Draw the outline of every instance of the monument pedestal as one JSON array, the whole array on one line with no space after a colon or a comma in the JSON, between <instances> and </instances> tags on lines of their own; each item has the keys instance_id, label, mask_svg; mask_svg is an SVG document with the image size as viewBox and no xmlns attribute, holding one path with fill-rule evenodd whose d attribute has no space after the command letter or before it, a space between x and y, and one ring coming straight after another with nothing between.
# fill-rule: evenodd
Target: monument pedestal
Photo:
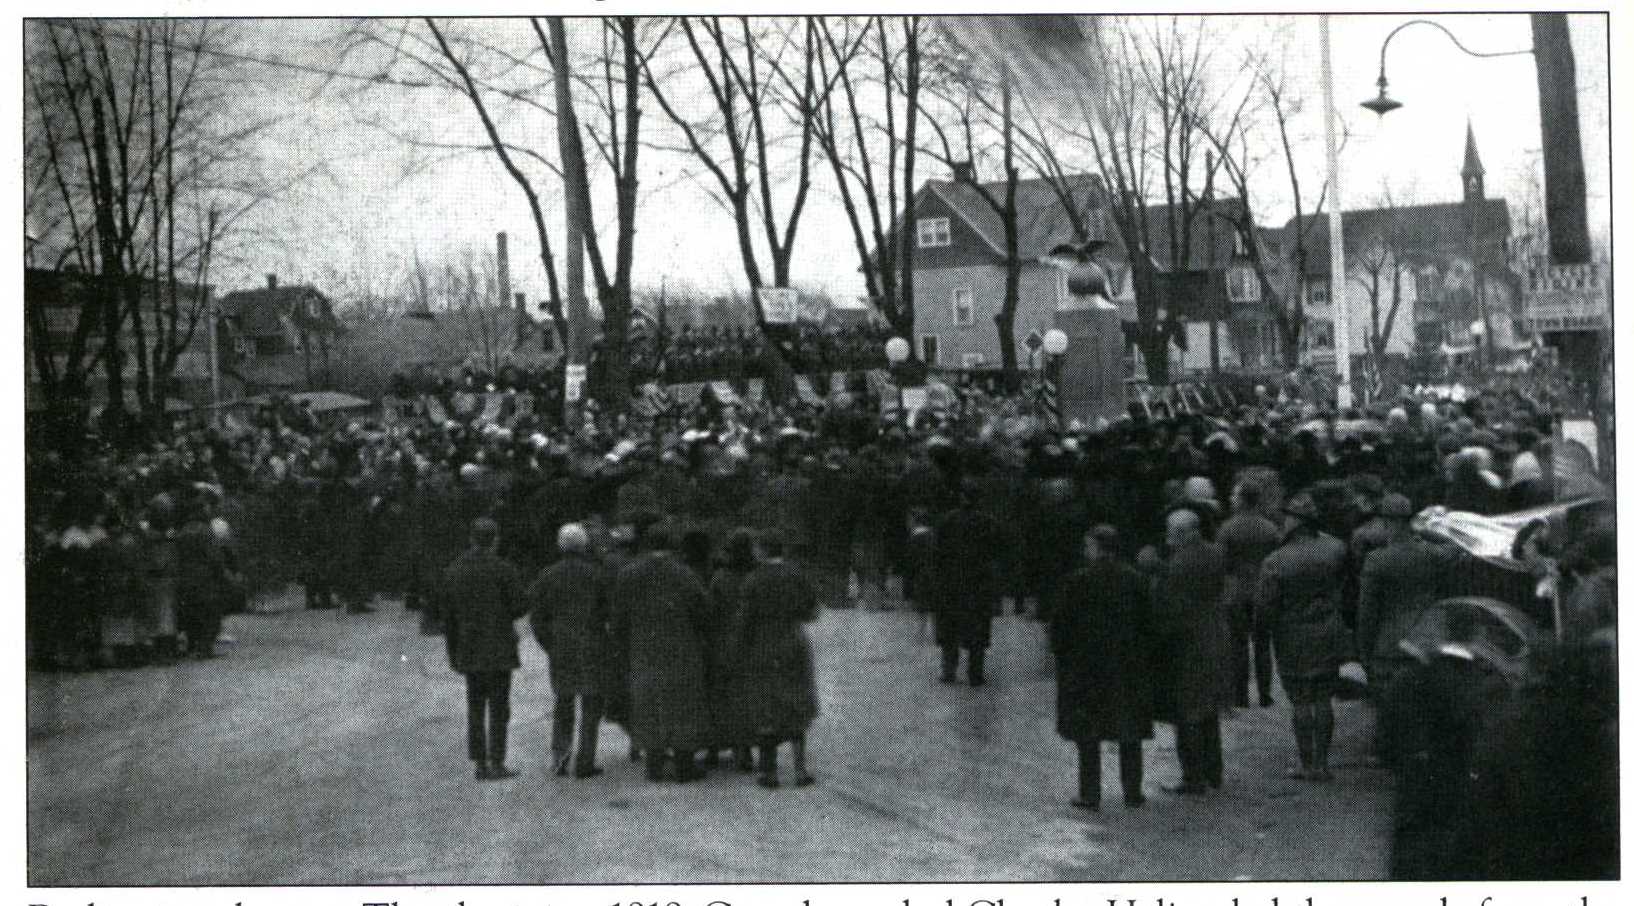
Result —
<instances>
[{"instance_id":1,"label":"monument pedestal","mask_svg":"<svg viewBox=\"0 0 1634 906\"><path fill-rule=\"evenodd\" d=\"M1075 420L1086 427L1094 427L1098 418L1109 422L1126 413L1124 373L1124 339L1120 314L1117 307L1101 296L1070 298L1056 309L1053 325L1067 334L1069 342L1060 364L1058 396L1063 423L1069 425Z\"/></svg>"}]
</instances>

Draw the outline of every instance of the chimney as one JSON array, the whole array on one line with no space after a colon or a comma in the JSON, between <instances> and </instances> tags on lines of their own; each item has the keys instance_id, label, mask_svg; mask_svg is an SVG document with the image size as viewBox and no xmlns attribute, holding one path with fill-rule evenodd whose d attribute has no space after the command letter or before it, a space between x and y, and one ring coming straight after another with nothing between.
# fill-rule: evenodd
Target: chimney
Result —
<instances>
[{"instance_id":1,"label":"chimney","mask_svg":"<svg viewBox=\"0 0 1634 906\"><path fill-rule=\"evenodd\" d=\"M497 235L497 266L498 294L497 301L502 304L511 298L510 276L509 269L507 239L507 234L501 230Z\"/></svg>"},{"instance_id":2,"label":"chimney","mask_svg":"<svg viewBox=\"0 0 1634 906\"><path fill-rule=\"evenodd\" d=\"M974 183L975 178L974 162L970 160L952 161L951 168L952 181L959 183Z\"/></svg>"},{"instance_id":3,"label":"chimney","mask_svg":"<svg viewBox=\"0 0 1634 906\"><path fill-rule=\"evenodd\" d=\"M266 276L267 289L272 290L276 290L278 286L277 274L273 273L268 273Z\"/></svg>"}]
</instances>

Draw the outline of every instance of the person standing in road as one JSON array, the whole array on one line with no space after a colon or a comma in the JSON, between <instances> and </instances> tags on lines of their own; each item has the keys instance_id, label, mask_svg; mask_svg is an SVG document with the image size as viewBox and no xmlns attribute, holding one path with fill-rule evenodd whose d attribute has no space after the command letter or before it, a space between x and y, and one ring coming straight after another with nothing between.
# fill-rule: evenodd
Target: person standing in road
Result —
<instances>
[{"instance_id":1,"label":"person standing in road","mask_svg":"<svg viewBox=\"0 0 1634 906\"><path fill-rule=\"evenodd\" d=\"M756 568L754 536L747 528L737 528L730 534L724 545L722 563L709 581L710 609L704 629L706 644L706 667L712 734L704 765L706 769L718 768L720 748L732 749L736 769L745 773L753 769L749 746L754 741L754 730L748 717L746 694L753 694L738 681L743 658L739 649L742 605L741 590L745 580Z\"/></svg>"},{"instance_id":2,"label":"person standing in road","mask_svg":"<svg viewBox=\"0 0 1634 906\"><path fill-rule=\"evenodd\" d=\"M647 551L623 568L616 579L612 622L615 647L624 653L628 663L629 729L633 742L644 753L647 779L659 782L667 758L674 761L676 783L699 779L696 752L708 743L710 728L703 629L709 595L703 583L676 553L680 534L673 522L662 522L649 527L642 538Z\"/></svg>"},{"instance_id":3,"label":"person standing in road","mask_svg":"<svg viewBox=\"0 0 1634 906\"><path fill-rule=\"evenodd\" d=\"M1439 546L1415 535L1409 526L1413 511L1407 497L1393 493L1383 496L1378 515L1388 527L1384 546L1368 554L1361 569L1358 617L1357 646L1375 699L1381 703L1388 699L1393 682L1413 664L1413 658L1398 647L1425 609L1447 595L1449 568L1457 561L1453 548ZM1377 755L1391 757L1388 733L1376 735ZM1382 727L1387 715L1380 714Z\"/></svg>"},{"instance_id":4,"label":"person standing in road","mask_svg":"<svg viewBox=\"0 0 1634 906\"><path fill-rule=\"evenodd\" d=\"M942 653L940 681L947 684L955 682L961 648L968 652L967 677L972 687L985 685L985 654L991 638L991 623L1000 595L999 570L1002 554L1002 534L997 521L976 507L972 494L966 491L957 509L946 515L937 531L933 562L934 580L937 584L937 607L935 613L935 636Z\"/></svg>"},{"instance_id":5,"label":"person standing in road","mask_svg":"<svg viewBox=\"0 0 1634 906\"><path fill-rule=\"evenodd\" d=\"M1056 660L1057 732L1078 747L1078 794L1071 804L1092 811L1099 809L1101 788L1101 742L1117 741L1120 777L1126 808L1144 805L1142 740L1152 737L1150 581L1120 557L1120 540L1116 529L1103 523L1082 536L1083 565L1059 580L1050 603L1050 644Z\"/></svg>"},{"instance_id":6,"label":"person standing in road","mask_svg":"<svg viewBox=\"0 0 1634 906\"><path fill-rule=\"evenodd\" d=\"M1339 610L1348 552L1345 543L1319 530L1320 513L1310 494L1302 492L1291 499L1285 509L1290 522L1283 545L1266 559L1261 569L1258 603L1261 615L1269 621L1278 671L1293 710L1293 725L1300 765L1288 775L1293 779L1329 781L1328 757L1334 730L1332 699L1338 683L1338 667L1349 658L1351 644Z\"/></svg>"},{"instance_id":7,"label":"person standing in road","mask_svg":"<svg viewBox=\"0 0 1634 906\"><path fill-rule=\"evenodd\" d=\"M783 741L791 742L796 787L815 782L806 765L806 733L819 711L812 651L804 626L818 617L818 605L814 589L797 568L785 561L782 538L769 532L758 540L760 564L744 578L739 589L741 635L738 642L741 698L747 703L749 723L759 744L760 786L777 788L777 748Z\"/></svg>"},{"instance_id":8,"label":"person standing in road","mask_svg":"<svg viewBox=\"0 0 1634 906\"><path fill-rule=\"evenodd\" d=\"M520 577L514 566L497 555L500 528L492 518L479 517L471 525L469 548L445 570L439 608L452 670L465 675L467 690L467 741L469 758L475 763L475 776L479 781L505 779L516 775L505 765L510 711L511 672L520 667L518 640L513 623L527 611Z\"/></svg>"},{"instance_id":9,"label":"person standing in road","mask_svg":"<svg viewBox=\"0 0 1634 906\"><path fill-rule=\"evenodd\" d=\"M1176 730L1176 749L1182 772L1182 783L1166 790L1181 795L1196 796L1223 785L1223 758L1219 720L1226 684L1224 662L1226 637L1220 607L1226 579L1225 557L1219 546L1203 538L1201 518L1194 510L1172 509L1167 518L1168 559L1158 579L1155 595L1162 644L1170 649Z\"/></svg>"},{"instance_id":10,"label":"person standing in road","mask_svg":"<svg viewBox=\"0 0 1634 906\"><path fill-rule=\"evenodd\" d=\"M602 568L590 558L590 535L580 523L566 523L557 532L557 545L562 558L542 570L527 590L531 627L537 641L549 656L551 686L553 691L552 762L556 776L567 776L571 764L573 777L588 778L603 773L595 766L599 728L604 706L603 690L609 650L607 588ZM573 747L577 717L577 748Z\"/></svg>"},{"instance_id":11,"label":"person standing in road","mask_svg":"<svg viewBox=\"0 0 1634 906\"><path fill-rule=\"evenodd\" d=\"M1254 602L1261 562L1280 544L1280 534L1277 525L1267 513L1271 495L1260 479L1245 477L1239 481L1232 494L1232 514L1221 526L1214 540L1222 546L1229 569L1223 602L1229 634L1231 693L1237 707L1247 707L1251 674L1260 707L1274 705L1269 632L1256 618Z\"/></svg>"}]
</instances>

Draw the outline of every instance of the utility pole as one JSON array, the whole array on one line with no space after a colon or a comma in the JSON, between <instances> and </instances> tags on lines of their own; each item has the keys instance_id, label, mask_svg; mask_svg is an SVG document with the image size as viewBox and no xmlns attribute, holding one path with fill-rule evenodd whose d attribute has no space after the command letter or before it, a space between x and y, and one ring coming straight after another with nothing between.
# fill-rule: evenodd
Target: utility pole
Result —
<instances>
[{"instance_id":1,"label":"utility pole","mask_svg":"<svg viewBox=\"0 0 1634 906\"><path fill-rule=\"evenodd\" d=\"M1345 291L1347 282L1342 227L1342 198L1335 121L1337 116L1334 104L1329 14L1322 14L1320 20L1321 68L1329 194L1330 296L1333 313L1335 355L1338 375L1337 404L1341 410L1351 405L1349 314Z\"/></svg>"},{"instance_id":2,"label":"utility pole","mask_svg":"<svg viewBox=\"0 0 1634 906\"><path fill-rule=\"evenodd\" d=\"M567 358L568 374L577 376L579 393L583 394L588 358L589 313L584 284L584 235L587 217L585 206L588 190L585 182L586 174L572 99L569 51L562 17L552 16L547 19L551 41L555 46L553 74L557 112L557 133L564 180L566 219L566 286L569 324ZM564 393L565 417L570 424L578 401ZM571 389L573 378L569 378L566 389Z\"/></svg>"}]
</instances>

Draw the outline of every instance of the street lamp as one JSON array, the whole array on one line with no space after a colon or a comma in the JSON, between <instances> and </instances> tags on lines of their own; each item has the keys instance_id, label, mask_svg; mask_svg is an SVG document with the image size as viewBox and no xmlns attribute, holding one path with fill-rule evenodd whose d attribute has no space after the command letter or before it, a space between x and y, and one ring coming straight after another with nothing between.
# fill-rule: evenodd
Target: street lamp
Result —
<instances>
[{"instance_id":1,"label":"street lamp","mask_svg":"<svg viewBox=\"0 0 1634 906\"><path fill-rule=\"evenodd\" d=\"M911 355L911 347L908 341L902 337L891 337L885 345L885 353L893 376L897 391L897 412L899 422L906 424L905 395L903 385L903 375L901 367Z\"/></svg>"},{"instance_id":2,"label":"street lamp","mask_svg":"<svg viewBox=\"0 0 1634 906\"><path fill-rule=\"evenodd\" d=\"M1400 32L1408 27L1421 24L1434 27L1447 36L1458 49L1471 56L1482 58L1490 58L1531 54L1535 51L1531 48L1515 51L1493 52L1480 52L1474 51L1463 45L1454 34L1445 27L1435 21L1426 19L1414 19L1404 23L1391 31L1385 39L1381 47L1379 76L1377 82L1379 93L1377 97L1362 102L1361 106L1381 116L1403 106L1402 102L1388 97L1388 80L1386 74L1386 54L1391 40Z\"/></svg>"},{"instance_id":3,"label":"street lamp","mask_svg":"<svg viewBox=\"0 0 1634 906\"><path fill-rule=\"evenodd\" d=\"M891 337L886 344L885 349L887 360L893 368L900 365L907 360L911 352L911 348L907 340L901 337Z\"/></svg>"},{"instance_id":4,"label":"street lamp","mask_svg":"<svg viewBox=\"0 0 1634 906\"><path fill-rule=\"evenodd\" d=\"M1054 428L1059 431L1062 425L1058 392L1062 359L1069 345L1069 337L1065 332L1057 328L1052 328L1043 335L1043 349L1048 357L1043 385L1043 397L1044 407Z\"/></svg>"}]
</instances>

